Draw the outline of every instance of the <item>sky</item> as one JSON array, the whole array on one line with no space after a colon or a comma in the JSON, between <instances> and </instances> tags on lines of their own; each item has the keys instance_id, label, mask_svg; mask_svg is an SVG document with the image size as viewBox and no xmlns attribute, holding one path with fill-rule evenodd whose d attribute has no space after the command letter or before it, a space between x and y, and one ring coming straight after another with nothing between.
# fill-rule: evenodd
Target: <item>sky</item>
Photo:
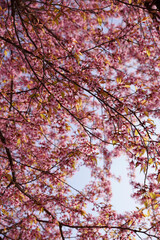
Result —
<instances>
[{"instance_id":1,"label":"sky","mask_svg":"<svg viewBox=\"0 0 160 240\"><path fill-rule=\"evenodd\" d=\"M128 166L126 157L124 156L120 156L120 157L113 159L113 163L111 169L112 173L116 175L116 177L121 177L121 181L119 183L118 181L113 179L111 183L113 196L112 197L112 204L114 209L119 213L123 213L126 211L130 211L135 209L137 205L135 201L131 198L132 188L130 184L129 183L129 178L127 175L127 170ZM69 185L70 184L77 189L81 191L90 180L91 178L89 169L85 167L82 167L79 172L75 173L77 174L68 180ZM141 180L143 179L143 175L139 173L139 179Z\"/></svg>"}]
</instances>

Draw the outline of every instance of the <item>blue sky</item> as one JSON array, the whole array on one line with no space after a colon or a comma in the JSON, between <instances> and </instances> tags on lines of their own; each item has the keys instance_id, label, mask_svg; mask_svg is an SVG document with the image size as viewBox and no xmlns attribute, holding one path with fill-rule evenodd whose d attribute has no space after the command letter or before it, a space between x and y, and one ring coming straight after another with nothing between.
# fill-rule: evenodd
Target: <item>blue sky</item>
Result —
<instances>
[{"instance_id":1,"label":"blue sky","mask_svg":"<svg viewBox=\"0 0 160 240\"><path fill-rule=\"evenodd\" d=\"M128 166L126 157L122 155L120 157L113 159L113 163L111 169L112 173L116 175L116 177L121 177L121 181L119 183L118 181L113 179L112 182L112 194L113 192L112 202L113 208L119 213L123 213L126 211L130 211L135 209L137 205L135 201L131 198L132 188L130 184L129 183L129 178L127 175L127 170ZM68 180L68 183L79 190L82 190L85 186L90 180L91 178L89 169L85 167L82 167L80 171L75 174L75 176ZM139 180L143 180L143 175L142 173L140 174L139 172Z\"/></svg>"}]
</instances>

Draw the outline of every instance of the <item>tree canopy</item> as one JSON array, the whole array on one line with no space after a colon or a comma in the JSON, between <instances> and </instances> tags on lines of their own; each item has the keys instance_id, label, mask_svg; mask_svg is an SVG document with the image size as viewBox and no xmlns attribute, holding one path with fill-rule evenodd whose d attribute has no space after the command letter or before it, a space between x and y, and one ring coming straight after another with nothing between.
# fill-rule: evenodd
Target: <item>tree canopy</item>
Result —
<instances>
[{"instance_id":1,"label":"tree canopy","mask_svg":"<svg viewBox=\"0 0 160 240\"><path fill-rule=\"evenodd\" d=\"M159 75L160 63L160 10L159 1L149 0L82 0L30 0L0 0L0 159L0 239L63 239L93 239L141 239L141 232L146 239L160 239L160 132L154 121L159 121L160 115L160 79ZM114 176L111 171L112 160L117 156L121 165L121 157L125 153L130 168L128 172L133 190L133 196L139 205L134 211L119 214L114 210L111 200L112 195L111 180ZM82 191L71 186L68 181L83 165L91 170L91 178ZM141 171L144 175L143 184L136 179L135 171Z\"/></svg>"}]
</instances>

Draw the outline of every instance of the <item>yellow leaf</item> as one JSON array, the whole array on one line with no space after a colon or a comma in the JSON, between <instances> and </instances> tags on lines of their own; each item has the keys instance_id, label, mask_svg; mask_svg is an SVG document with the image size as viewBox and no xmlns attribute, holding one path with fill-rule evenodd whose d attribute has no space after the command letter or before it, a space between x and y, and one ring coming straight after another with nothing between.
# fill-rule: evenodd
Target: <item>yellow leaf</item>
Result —
<instances>
[{"instance_id":1,"label":"yellow leaf","mask_svg":"<svg viewBox=\"0 0 160 240\"><path fill-rule=\"evenodd\" d=\"M17 141L17 142L18 147L21 143L21 141L20 137Z\"/></svg>"},{"instance_id":2,"label":"yellow leaf","mask_svg":"<svg viewBox=\"0 0 160 240\"><path fill-rule=\"evenodd\" d=\"M148 101L144 100L140 103L144 105L146 105L144 104Z\"/></svg>"},{"instance_id":3,"label":"yellow leaf","mask_svg":"<svg viewBox=\"0 0 160 240\"><path fill-rule=\"evenodd\" d=\"M75 169L75 163L74 161L72 165L73 169Z\"/></svg>"},{"instance_id":4,"label":"yellow leaf","mask_svg":"<svg viewBox=\"0 0 160 240\"><path fill-rule=\"evenodd\" d=\"M146 52L148 56L149 58L151 54L149 50L147 49L146 48Z\"/></svg>"},{"instance_id":5,"label":"yellow leaf","mask_svg":"<svg viewBox=\"0 0 160 240\"><path fill-rule=\"evenodd\" d=\"M141 173L143 171L145 174L146 170L146 166L142 166L140 170Z\"/></svg>"},{"instance_id":6,"label":"yellow leaf","mask_svg":"<svg viewBox=\"0 0 160 240\"><path fill-rule=\"evenodd\" d=\"M148 216L149 218L150 214L149 208L146 215L147 218Z\"/></svg>"},{"instance_id":7,"label":"yellow leaf","mask_svg":"<svg viewBox=\"0 0 160 240\"><path fill-rule=\"evenodd\" d=\"M4 54L6 57L8 53L7 50L4 50Z\"/></svg>"},{"instance_id":8,"label":"yellow leaf","mask_svg":"<svg viewBox=\"0 0 160 240\"><path fill-rule=\"evenodd\" d=\"M43 129L40 125L40 130L43 134Z\"/></svg>"},{"instance_id":9,"label":"yellow leaf","mask_svg":"<svg viewBox=\"0 0 160 240\"><path fill-rule=\"evenodd\" d=\"M153 200L154 199L156 198L156 194L154 192L150 192L149 194Z\"/></svg>"},{"instance_id":10,"label":"yellow leaf","mask_svg":"<svg viewBox=\"0 0 160 240\"><path fill-rule=\"evenodd\" d=\"M20 194L19 199L22 203L23 199L21 195Z\"/></svg>"},{"instance_id":11,"label":"yellow leaf","mask_svg":"<svg viewBox=\"0 0 160 240\"><path fill-rule=\"evenodd\" d=\"M97 159L94 157L91 158L93 162L97 164Z\"/></svg>"},{"instance_id":12,"label":"yellow leaf","mask_svg":"<svg viewBox=\"0 0 160 240\"><path fill-rule=\"evenodd\" d=\"M49 124L51 124L51 121L49 117L48 116L48 120L47 118Z\"/></svg>"},{"instance_id":13,"label":"yellow leaf","mask_svg":"<svg viewBox=\"0 0 160 240\"><path fill-rule=\"evenodd\" d=\"M75 104L77 105L75 106L78 113L79 109L79 104Z\"/></svg>"},{"instance_id":14,"label":"yellow leaf","mask_svg":"<svg viewBox=\"0 0 160 240\"><path fill-rule=\"evenodd\" d=\"M54 23L55 21L58 26L59 22L58 20L61 15L61 12L58 12L54 19Z\"/></svg>"},{"instance_id":15,"label":"yellow leaf","mask_svg":"<svg viewBox=\"0 0 160 240\"><path fill-rule=\"evenodd\" d=\"M114 140L112 140L112 144L115 145L117 142Z\"/></svg>"},{"instance_id":16,"label":"yellow leaf","mask_svg":"<svg viewBox=\"0 0 160 240\"><path fill-rule=\"evenodd\" d=\"M156 209L160 207L158 206L160 205L156 204L154 205L154 209Z\"/></svg>"},{"instance_id":17,"label":"yellow leaf","mask_svg":"<svg viewBox=\"0 0 160 240\"><path fill-rule=\"evenodd\" d=\"M30 222L31 226L33 224L33 220L31 218Z\"/></svg>"},{"instance_id":18,"label":"yellow leaf","mask_svg":"<svg viewBox=\"0 0 160 240\"><path fill-rule=\"evenodd\" d=\"M61 109L61 106L58 102L58 109Z\"/></svg>"},{"instance_id":19,"label":"yellow leaf","mask_svg":"<svg viewBox=\"0 0 160 240\"><path fill-rule=\"evenodd\" d=\"M100 26L102 23L102 18L98 16L97 19L97 20Z\"/></svg>"},{"instance_id":20,"label":"yellow leaf","mask_svg":"<svg viewBox=\"0 0 160 240\"><path fill-rule=\"evenodd\" d=\"M45 119L47 117L45 115L41 113L41 115L40 113L41 118Z\"/></svg>"},{"instance_id":21,"label":"yellow leaf","mask_svg":"<svg viewBox=\"0 0 160 240\"><path fill-rule=\"evenodd\" d=\"M149 164L152 164L153 163L153 159L151 157L149 160Z\"/></svg>"},{"instance_id":22,"label":"yellow leaf","mask_svg":"<svg viewBox=\"0 0 160 240\"><path fill-rule=\"evenodd\" d=\"M144 203L144 204L147 209L148 205L148 203L147 199Z\"/></svg>"},{"instance_id":23,"label":"yellow leaf","mask_svg":"<svg viewBox=\"0 0 160 240\"><path fill-rule=\"evenodd\" d=\"M128 126L127 131L129 134L131 130Z\"/></svg>"},{"instance_id":24,"label":"yellow leaf","mask_svg":"<svg viewBox=\"0 0 160 240\"><path fill-rule=\"evenodd\" d=\"M128 224L130 226L133 222L133 220L130 220Z\"/></svg>"},{"instance_id":25,"label":"yellow leaf","mask_svg":"<svg viewBox=\"0 0 160 240\"><path fill-rule=\"evenodd\" d=\"M78 54L76 54L74 55L76 60L79 65L80 62L80 58Z\"/></svg>"},{"instance_id":26,"label":"yellow leaf","mask_svg":"<svg viewBox=\"0 0 160 240\"><path fill-rule=\"evenodd\" d=\"M130 85L126 85L123 87L130 88Z\"/></svg>"},{"instance_id":27,"label":"yellow leaf","mask_svg":"<svg viewBox=\"0 0 160 240\"><path fill-rule=\"evenodd\" d=\"M80 108L82 105L82 101L83 100L79 99L79 104Z\"/></svg>"},{"instance_id":28,"label":"yellow leaf","mask_svg":"<svg viewBox=\"0 0 160 240\"><path fill-rule=\"evenodd\" d=\"M138 136L138 132L139 131L135 130L135 136Z\"/></svg>"},{"instance_id":29,"label":"yellow leaf","mask_svg":"<svg viewBox=\"0 0 160 240\"><path fill-rule=\"evenodd\" d=\"M152 119L148 118L147 121L149 123L153 125L154 126L155 126L154 121Z\"/></svg>"},{"instance_id":30,"label":"yellow leaf","mask_svg":"<svg viewBox=\"0 0 160 240\"><path fill-rule=\"evenodd\" d=\"M86 20L86 14L84 12L80 13L80 14L85 22Z\"/></svg>"},{"instance_id":31,"label":"yellow leaf","mask_svg":"<svg viewBox=\"0 0 160 240\"><path fill-rule=\"evenodd\" d=\"M109 59L108 61L106 58L105 63L106 64L110 65Z\"/></svg>"},{"instance_id":32,"label":"yellow leaf","mask_svg":"<svg viewBox=\"0 0 160 240\"><path fill-rule=\"evenodd\" d=\"M66 130L70 130L71 128L67 123L65 127L66 127Z\"/></svg>"},{"instance_id":33,"label":"yellow leaf","mask_svg":"<svg viewBox=\"0 0 160 240\"><path fill-rule=\"evenodd\" d=\"M44 210L43 206L40 210L40 212L41 214Z\"/></svg>"},{"instance_id":34,"label":"yellow leaf","mask_svg":"<svg viewBox=\"0 0 160 240\"><path fill-rule=\"evenodd\" d=\"M129 4L133 3L132 2L132 0L129 0Z\"/></svg>"},{"instance_id":35,"label":"yellow leaf","mask_svg":"<svg viewBox=\"0 0 160 240\"><path fill-rule=\"evenodd\" d=\"M2 209L3 214L8 216L9 215L7 211L4 209Z\"/></svg>"},{"instance_id":36,"label":"yellow leaf","mask_svg":"<svg viewBox=\"0 0 160 240\"><path fill-rule=\"evenodd\" d=\"M128 109L125 105L124 110L126 113L127 115L128 113Z\"/></svg>"},{"instance_id":37,"label":"yellow leaf","mask_svg":"<svg viewBox=\"0 0 160 240\"><path fill-rule=\"evenodd\" d=\"M148 117L147 122L152 123L150 122L155 122L151 119L149 118Z\"/></svg>"},{"instance_id":38,"label":"yellow leaf","mask_svg":"<svg viewBox=\"0 0 160 240\"><path fill-rule=\"evenodd\" d=\"M59 10L60 9L56 8L54 10L55 13L59 12Z\"/></svg>"},{"instance_id":39,"label":"yellow leaf","mask_svg":"<svg viewBox=\"0 0 160 240\"><path fill-rule=\"evenodd\" d=\"M140 158L145 152L147 150L145 148L143 149L142 150L139 155Z\"/></svg>"},{"instance_id":40,"label":"yellow leaf","mask_svg":"<svg viewBox=\"0 0 160 240\"><path fill-rule=\"evenodd\" d=\"M64 92L61 92L61 93L62 98L66 97L65 96Z\"/></svg>"},{"instance_id":41,"label":"yellow leaf","mask_svg":"<svg viewBox=\"0 0 160 240\"><path fill-rule=\"evenodd\" d=\"M147 111L144 111L144 113L148 118L149 114Z\"/></svg>"},{"instance_id":42,"label":"yellow leaf","mask_svg":"<svg viewBox=\"0 0 160 240\"><path fill-rule=\"evenodd\" d=\"M83 210L81 210L81 213L84 217L86 214L87 213Z\"/></svg>"},{"instance_id":43,"label":"yellow leaf","mask_svg":"<svg viewBox=\"0 0 160 240\"><path fill-rule=\"evenodd\" d=\"M158 174L158 178L157 179L159 184L160 180L160 174Z\"/></svg>"},{"instance_id":44,"label":"yellow leaf","mask_svg":"<svg viewBox=\"0 0 160 240\"><path fill-rule=\"evenodd\" d=\"M68 157L70 157L74 156L74 153L72 152L68 154Z\"/></svg>"},{"instance_id":45,"label":"yellow leaf","mask_svg":"<svg viewBox=\"0 0 160 240\"><path fill-rule=\"evenodd\" d=\"M119 56L118 58L120 65L122 62L121 58Z\"/></svg>"},{"instance_id":46,"label":"yellow leaf","mask_svg":"<svg viewBox=\"0 0 160 240\"><path fill-rule=\"evenodd\" d=\"M12 178L11 175L7 173L6 172L5 176L9 182L10 180L11 182Z\"/></svg>"},{"instance_id":47,"label":"yellow leaf","mask_svg":"<svg viewBox=\"0 0 160 240\"><path fill-rule=\"evenodd\" d=\"M149 17L144 17L142 20L142 22L146 21Z\"/></svg>"},{"instance_id":48,"label":"yellow leaf","mask_svg":"<svg viewBox=\"0 0 160 240\"><path fill-rule=\"evenodd\" d=\"M120 47L120 43L119 39L115 39L117 42ZM118 58L119 60L119 57Z\"/></svg>"},{"instance_id":49,"label":"yellow leaf","mask_svg":"<svg viewBox=\"0 0 160 240\"><path fill-rule=\"evenodd\" d=\"M116 78L117 83L121 83L121 78L117 77L117 80Z\"/></svg>"},{"instance_id":50,"label":"yellow leaf","mask_svg":"<svg viewBox=\"0 0 160 240\"><path fill-rule=\"evenodd\" d=\"M77 110L78 112L81 107L82 105L82 100L80 99L78 99L78 101L76 105L75 106Z\"/></svg>"},{"instance_id":51,"label":"yellow leaf","mask_svg":"<svg viewBox=\"0 0 160 240\"><path fill-rule=\"evenodd\" d=\"M104 97L108 97L108 93L103 91L101 93Z\"/></svg>"},{"instance_id":52,"label":"yellow leaf","mask_svg":"<svg viewBox=\"0 0 160 240\"><path fill-rule=\"evenodd\" d=\"M75 83L74 86L74 87L76 91L79 89L79 85L78 87Z\"/></svg>"},{"instance_id":53,"label":"yellow leaf","mask_svg":"<svg viewBox=\"0 0 160 240\"><path fill-rule=\"evenodd\" d=\"M52 185L50 183L49 187L50 185L50 188L54 189Z\"/></svg>"}]
</instances>

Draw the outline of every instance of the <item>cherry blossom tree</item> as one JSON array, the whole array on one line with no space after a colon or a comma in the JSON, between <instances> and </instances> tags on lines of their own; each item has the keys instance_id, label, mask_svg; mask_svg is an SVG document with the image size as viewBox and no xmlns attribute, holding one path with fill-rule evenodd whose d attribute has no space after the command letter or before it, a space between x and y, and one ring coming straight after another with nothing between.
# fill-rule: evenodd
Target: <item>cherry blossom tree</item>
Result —
<instances>
[{"instance_id":1,"label":"cherry blossom tree","mask_svg":"<svg viewBox=\"0 0 160 240\"><path fill-rule=\"evenodd\" d=\"M159 27L160 17L160 10L159 1L149 0L100 0L68 0L37 0L33 1L25 0L0 0L0 7L0 116L0 239L84 239L141 239L142 234L147 239L160 239L160 169L160 135L154 120L160 118L160 80L159 76L160 60L160 31ZM121 165L121 154L126 154L130 168L128 173L133 190L133 196L140 206L133 211L119 214L113 209L111 199L112 195L111 180L114 176L111 171L111 165L114 157L118 157ZM80 191L69 184L68 179L74 176L83 165L91 170L91 181ZM144 173L143 184L138 182L134 174L137 170Z\"/></svg>"}]
</instances>

